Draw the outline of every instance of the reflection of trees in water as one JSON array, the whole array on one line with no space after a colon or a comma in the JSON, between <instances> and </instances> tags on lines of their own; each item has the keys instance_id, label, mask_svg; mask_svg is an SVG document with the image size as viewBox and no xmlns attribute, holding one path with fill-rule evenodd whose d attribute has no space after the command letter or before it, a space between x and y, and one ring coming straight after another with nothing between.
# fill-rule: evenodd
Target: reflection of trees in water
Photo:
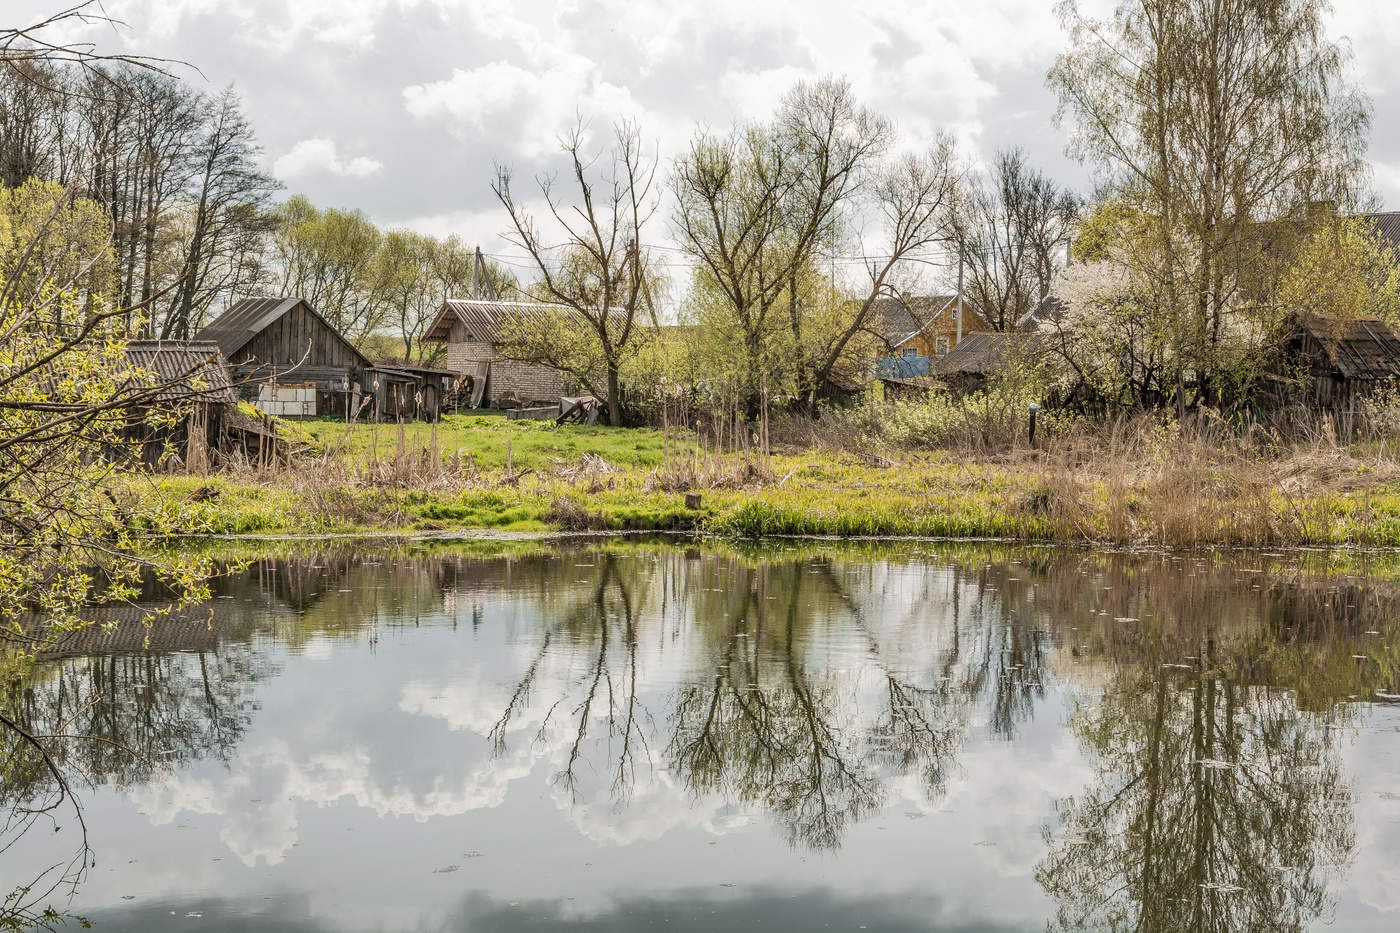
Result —
<instances>
[{"instance_id":1,"label":"reflection of trees in water","mask_svg":"<svg viewBox=\"0 0 1400 933\"><path fill-rule=\"evenodd\" d=\"M1339 739L1355 709L1349 701L1395 681L1395 594L1380 586L1360 589L1336 582L1262 577L1202 561L1184 569L1115 561L1090 578L1123 617L1087 616L1080 602L1074 650L1085 664L1098 657L1113 662L1100 695L1083 700L1070 724L1095 762L1095 780L1082 794L1062 802L1058 830L1046 833L1050 849L1036 876L1057 903L1057 928L1158 931L1299 931L1328 914L1328 885L1348 863L1354 843L1351 802L1339 759Z\"/></svg>"},{"instance_id":2,"label":"reflection of trees in water","mask_svg":"<svg viewBox=\"0 0 1400 933\"><path fill-rule=\"evenodd\" d=\"M61 768L122 788L147 781L187 761L211 757L228 760L251 716L248 695L259 674L259 662L246 645L231 643L222 650L192 654L129 654L81 658L58 665L39 681L20 688L7 705L15 719L35 734L63 733L77 738L54 744L51 754ZM24 783L7 783L6 794L22 798L28 792Z\"/></svg>"},{"instance_id":3,"label":"reflection of trees in water","mask_svg":"<svg viewBox=\"0 0 1400 933\"><path fill-rule=\"evenodd\" d=\"M124 654L74 658L33 671L27 681L12 680L4 697L5 716L15 727L0 730L0 809L7 815L0 833L0 849L7 849L44 824L68 829L62 838L72 840L72 855L34 880L6 894L0 904L0 929L59 921L49 910L49 900L80 884L90 859L80 803L71 786L75 781L129 787L155 780L198 758L230 758L251 716L248 698L258 668L247 645L234 643L223 650L183 654Z\"/></svg>"},{"instance_id":4,"label":"reflection of trees in water","mask_svg":"<svg viewBox=\"0 0 1400 933\"><path fill-rule=\"evenodd\" d=\"M0 929L23 929L65 922L51 907L79 886L91 861L76 784L125 788L157 780L198 759L231 759L252 717L255 683L276 672L253 638L270 627L280 641L295 649L315 635L362 637L382 620L401 625L421 609L441 605L443 569L435 561L390 568L388 578L401 589L382 593L386 574L351 558L315 558L256 561L212 582L215 599L205 606L185 609L146 626L134 621L146 614L138 607L99 608L92 614L107 625L90 627L58 639L34 665L0 664L0 711L7 723L0 730L0 854L19 845L30 831L66 828L63 839L72 839L73 851L12 890L13 877L0 880ZM365 599L371 595L392 606L380 612Z\"/></svg>"},{"instance_id":5,"label":"reflection of trees in water","mask_svg":"<svg viewBox=\"0 0 1400 933\"><path fill-rule=\"evenodd\" d=\"M58 736L35 734L7 716L0 716L0 790L8 788L10 781L23 782L31 788L44 787L43 793L31 793L24 799L2 799L10 794L0 794L0 857L37 827L47 835L71 826L67 838L75 840L68 854L43 864L10 891L0 887L0 929L19 931L36 927L51 928L67 919L51 905L51 900L70 898L85 878L92 858L81 807L63 771L53 760L48 751ZM16 884L15 879L7 879L5 884Z\"/></svg>"},{"instance_id":6,"label":"reflection of trees in water","mask_svg":"<svg viewBox=\"0 0 1400 933\"><path fill-rule=\"evenodd\" d=\"M571 715L575 720L567 761L554 780L577 799L580 766L584 763L590 731L600 729L616 755L610 765L613 793L620 799L627 797L635 777L637 748L647 751L642 719L647 715L638 698L638 647L639 589L625 571L624 559L605 551L595 554L585 592L547 620L540 647L517 684L506 707L489 736L498 752L505 750L511 722L529 703L552 648L563 646L565 657L583 670L570 671L538 728L541 738L555 719ZM566 581L558 576L564 565L558 561L550 576L563 589ZM570 706L572 688L579 688L581 696Z\"/></svg>"},{"instance_id":7,"label":"reflection of trees in water","mask_svg":"<svg viewBox=\"0 0 1400 933\"><path fill-rule=\"evenodd\" d=\"M708 553L667 551L638 557L602 548L586 552L591 574L588 592L546 617L545 628L491 735L499 752L523 710L536 701L545 712L536 739L564 716L573 717L572 739L558 779L577 798L579 770L612 774L612 794L619 803L630 795L638 750L659 749L661 762L697 798L710 795L761 808L777 820L792 843L819 848L837 847L846 827L884 803L892 778L914 775L931 801L942 797L978 700L990 698L997 730L1010 734L1040 688L1045 653L1029 631L986 631L1022 625L997 613L975 613L972 624L955 614L948 644L930 653L929 609L943 604L926 580L923 592L901 592L899 601L870 588L868 565L799 558L750 561ZM664 726L639 714L637 650L643 627L654 631L668 652L680 652L687 675L667 694ZM821 652L834 640L851 653L848 668L837 668ZM596 732L608 741L591 746L594 760L584 739ZM911 668L910 646L929 658Z\"/></svg>"},{"instance_id":8,"label":"reflection of trees in water","mask_svg":"<svg viewBox=\"0 0 1400 933\"><path fill-rule=\"evenodd\" d=\"M1168 668L1132 672L1111 682L1096 706L1080 709L1072 724L1097 761L1096 783L1062 806L1063 829L1036 875L1059 905L1057 921L1062 929L1237 931L1299 931L1326 912L1327 880L1349 857L1353 841L1350 802L1338 761L1335 724L1299 710L1283 691L1232 684L1207 667L1187 674Z\"/></svg>"},{"instance_id":9,"label":"reflection of trees in water","mask_svg":"<svg viewBox=\"0 0 1400 933\"><path fill-rule=\"evenodd\" d=\"M295 653L321 637L374 642L381 627L410 627L426 616L480 625L487 600L516 612L534 646L490 735L499 753L512 742L562 741L554 780L570 799L587 801L592 786L621 807L653 771L664 769L696 798L715 797L768 812L794 846L836 848L848 828L912 784L932 803L945 793L972 723L983 716L994 734L1010 739L1034 712L1052 676L1103 687L1102 699L1077 709L1071 723L1099 768L1093 784L1063 806L1063 822L1037 875L1059 904L1061 925L1123 929L1294 930L1325 911L1326 880L1351 849L1350 808L1336 756L1336 706L1350 695L1396 690L1395 600L1373 585L1282 573L1248 574L1222 561L1035 551L949 551L930 560L901 550L704 551L613 543L549 549L497 558L332 555L258 561L217 584L210 625L152 629L150 651L71 646L76 658L40 666L2 698L5 709L34 733L85 735L53 746L64 771L128 787L195 758L232 756L249 721L253 684L272 672L257 639L269 635ZM56 786L39 762L7 746L1 795L10 806L51 800Z\"/></svg>"}]
</instances>

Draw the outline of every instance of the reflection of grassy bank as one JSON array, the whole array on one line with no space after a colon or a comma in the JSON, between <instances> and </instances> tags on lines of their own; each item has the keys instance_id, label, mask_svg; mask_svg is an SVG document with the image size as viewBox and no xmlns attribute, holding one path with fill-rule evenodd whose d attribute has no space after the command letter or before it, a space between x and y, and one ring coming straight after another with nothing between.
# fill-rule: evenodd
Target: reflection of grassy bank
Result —
<instances>
[{"instance_id":1,"label":"reflection of grassy bank","mask_svg":"<svg viewBox=\"0 0 1400 933\"><path fill-rule=\"evenodd\" d=\"M895 451L876 457L829 449L774 455L762 466L735 456L695 458L665 454L659 432L572 427L474 417L450 419L439 428L419 424L401 438L395 429L312 424L294 428L311 455L275 476L235 475L201 478L132 479L127 486L135 523L157 533L224 535L244 533L310 534L384 530L692 530L730 536L785 534L922 536L1185 546L1400 546L1400 483L1389 465L1337 449L1263 460L1183 441L1100 451L1028 451L998 455ZM702 493L700 509L686 508L686 491Z\"/></svg>"}]
</instances>

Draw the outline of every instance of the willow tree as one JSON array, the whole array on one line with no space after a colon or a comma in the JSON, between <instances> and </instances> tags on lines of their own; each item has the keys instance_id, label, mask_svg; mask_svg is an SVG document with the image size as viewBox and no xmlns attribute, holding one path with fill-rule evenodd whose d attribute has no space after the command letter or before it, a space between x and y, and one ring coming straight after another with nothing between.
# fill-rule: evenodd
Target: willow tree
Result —
<instances>
[{"instance_id":1,"label":"willow tree","mask_svg":"<svg viewBox=\"0 0 1400 933\"><path fill-rule=\"evenodd\" d=\"M772 120L735 128L725 134L701 131L674 164L675 226L679 241L696 266L694 287L736 335L735 360L743 360L744 377L737 390L749 415L757 416L762 389L771 379L768 347L802 345L801 278L812 270L815 259L839 238L847 207L865 189L894 135L889 121L860 104L847 81L828 79L795 85L784 98Z\"/></svg>"},{"instance_id":2,"label":"willow tree","mask_svg":"<svg viewBox=\"0 0 1400 933\"><path fill-rule=\"evenodd\" d=\"M1152 282L1152 301L1142 309L1145 316L1166 315L1180 365L1175 377L1178 404L1215 403L1227 391L1243 363L1235 337L1254 328L1253 265L1260 261L1258 225L1323 205L1345 208L1358 200L1369 120L1369 101L1346 81L1347 50L1324 33L1325 0L1119 0L1110 20L1098 21L1084 15L1077 0L1064 0L1058 10L1071 42L1049 73L1049 82L1060 98L1060 116L1074 120L1073 152L1099 170L1103 182L1149 219L1136 270Z\"/></svg>"}]
</instances>

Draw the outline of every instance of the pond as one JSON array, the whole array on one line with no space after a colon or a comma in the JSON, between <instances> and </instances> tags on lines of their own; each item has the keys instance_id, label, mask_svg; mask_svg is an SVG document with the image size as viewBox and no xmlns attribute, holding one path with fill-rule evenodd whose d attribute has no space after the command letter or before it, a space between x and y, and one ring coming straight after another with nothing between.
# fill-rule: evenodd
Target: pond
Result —
<instances>
[{"instance_id":1,"label":"pond","mask_svg":"<svg viewBox=\"0 0 1400 933\"><path fill-rule=\"evenodd\" d=\"M67 734L53 746L80 808L75 814L50 771L11 736L4 739L0 895L39 878L27 897L65 881L46 901L107 931L182 929L285 931L748 930L1395 930L1400 922L1400 593L1395 559L1300 555L1121 554L1008 547L798 543L751 547L618 540L297 552L258 556L217 579L210 603L139 630L85 631L6 686L0 706L34 735Z\"/></svg>"}]
</instances>

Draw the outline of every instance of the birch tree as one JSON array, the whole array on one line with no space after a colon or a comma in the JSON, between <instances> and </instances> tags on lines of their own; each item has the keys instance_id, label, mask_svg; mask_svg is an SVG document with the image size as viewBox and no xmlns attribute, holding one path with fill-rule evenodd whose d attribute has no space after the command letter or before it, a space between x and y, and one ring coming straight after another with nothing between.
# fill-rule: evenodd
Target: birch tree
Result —
<instances>
[{"instance_id":1,"label":"birch tree","mask_svg":"<svg viewBox=\"0 0 1400 933\"><path fill-rule=\"evenodd\" d=\"M1083 13L1078 0L1064 0L1058 10L1071 42L1049 73L1049 81L1074 129L1072 151L1097 169L1103 181L1150 219L1140 272L1154 283L1153 311L1180 316L1171 329L1185 364L1177 375L1176 398L1180 405L1215 404L1229 393L1237 360L1224 351L1231 334L1249 326L1250 303L1244 289L1257 254L1254 226L1323 203L1344 208L1358 201L1370 115L1368 100L1346 81L1347 50L1325 33L1326 0L1118 0L1110 20L1098 21Z\"/></svg>"}]
</instances>

